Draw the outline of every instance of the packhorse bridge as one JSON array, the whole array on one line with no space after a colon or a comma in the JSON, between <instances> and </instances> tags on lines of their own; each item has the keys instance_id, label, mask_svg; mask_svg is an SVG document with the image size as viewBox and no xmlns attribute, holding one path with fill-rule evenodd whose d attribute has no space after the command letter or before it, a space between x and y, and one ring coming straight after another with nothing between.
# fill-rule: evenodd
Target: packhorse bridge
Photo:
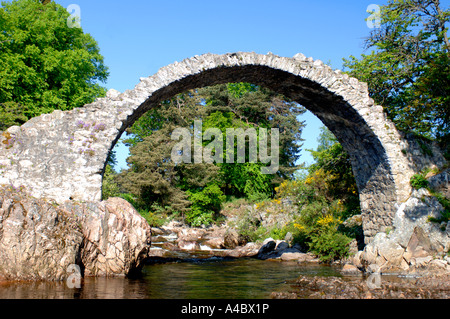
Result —
<instances>
[{"instance_id":1,"label":"packhorse bridge","mask_svg":"<svg viewBox=\"0 0 450 319\"><path fill-rule=\"evenodd\" d=\"M80 201L99 201L101 197L102 178L108 155L124 131L148 110L160 102L186 90L230 82L248 82L267 87L303 105L313 113L333 132L350 156L360 196L363 215L363 225L366 242L370 242L374 235L392 225L394 215L400 204L408 198L411 192L410 177L422 167L426 161L413 162L413 155L419 149L403 138L383 112L382 106L376 105L369 95L367 84L361 82L325 65L320 61L298 54L292 58L280 57L272 54L262 55L254 53L235 53L222 55L207 54L184 60L165 67L151 77L143 78L135 88L122 93L110 89L105 98L101 98L86 106L69 111L57 111L34 118L20 127L12 127L0 135L0 183L18 187L23 186L35 197L51 199L59 203L71 200Z\"/></svg>"}]
</instances>

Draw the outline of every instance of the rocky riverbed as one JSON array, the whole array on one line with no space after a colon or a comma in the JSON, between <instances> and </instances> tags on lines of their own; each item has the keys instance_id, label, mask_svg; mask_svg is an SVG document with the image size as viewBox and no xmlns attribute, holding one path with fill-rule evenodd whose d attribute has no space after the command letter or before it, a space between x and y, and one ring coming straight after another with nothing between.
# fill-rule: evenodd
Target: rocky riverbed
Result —
<instances>
[{"instance_id":1,"label":"rocky riverbed","mask_svg":"<svg viewBox=\"0 0 450 319\"><path fill-rule=\"evenodd\" d=\"M207 228L190 228L176 222L172 222L164 227L152 229L152 245L147 262L158 262L171 261L179 259L193 259L197 258L201 259L213 257L234 258L240 258L253 257L265 260L274 260L304 262L316 262L320 261L316 257L309 253L302 251L301 247L296 245L292 246L285 240L275 240L269 237L261 243L248 242L242 241L235 229L225 226L214 226Z\"/></svg>"},{"instance_id":2,"label":"rocky riverbed","mask_svg":"<svg viewBox=\"0 0 450 319\"><path fill-rule=\"evenodd\" d=\"M0 190L0 281L41 281L61 281L67 279L74 264L80 266L83 277L126 276L140 271L145 264L184 260L215 258L249 258L288 263L301 266L307 263L320 263L317 258L293 243L289 235L283 240L267 239L260 243L246 242L230 224L205 228L190 228L180 223L172 222L160 228L151 228L142 216L127 202L115 197L103 202L81 203L71 201L61 204L31 197L23 190L4 186ZM396 218L396 225L405 225L388 233L378 234L372 244L359 251L357 246L353 245L353 255L346 260L337 262L335 266L341 269L342 277L301 277L290 284L288 292L273 293L274 298L448 298L450 266L448 251L449 226L435 225L427 222L427 216L438 209L438 203L434 203L425 191L413 193L411 199L402 206ZM381 273L381 284L372 285L368 279L377 281ZM397 276L406 276L413 279L396 281Z\"/></svg>"},{"instance_id":3,"label":"rocky riverbed","mask_svg":"<svg viewBox=\"0 0 450 319\"><path fill-rule=\"evenodd\" d=\"M273 292L270 298L277 299L450 299L450 274L441 273L437 275L428 275L417 278L412 277L384 276L379 275L361 276L329 277L313 277L303 276L293 281L287 283L288 287L285 292Z\"/></svg>"}]
</instances>

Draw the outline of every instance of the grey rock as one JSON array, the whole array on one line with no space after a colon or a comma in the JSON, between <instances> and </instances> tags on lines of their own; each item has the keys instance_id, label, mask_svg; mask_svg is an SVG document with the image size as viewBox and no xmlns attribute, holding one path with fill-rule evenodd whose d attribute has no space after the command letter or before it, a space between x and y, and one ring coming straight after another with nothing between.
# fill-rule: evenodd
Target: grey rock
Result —
<instances>
[{"instance_id":1,"label":"grey rock","mask_svg":"<svg viewBox=\"0 0 450 319\"><path fill-rule=\"evenodd\" d=\"M400 272L407 272L425 266L435 257L449 250L450 246L450 233L448 229L442 230L440 225L429 221L429 217L439 218L443 209L439 202L425 189L413 191L409 199L402 204L396 212L392 229L387 233L377 233L373 241L365 247L363 251L357 255L359 261L354 261L354 264L369 265L367 268L378 266L384 272L388 272L394 269Z\"/></svg>"},{"instance_id":2,"label":"grey rock","mask_svg":"<svg viewBox=\"0 0 450 319\"><path fill-rule=\"evenodd\" d=\"M279 252L281 252L289 248L289 244L285 241L281 241L277 243L275 250Z\"/></svg>"},{"instance_id":3,"label":"grey rock","mask_svg":"<svg viewBox=\"0 0 450 319\"><path fill-rule=\"evenodd\" d=\"M287 232L285 236L285 240L284 238L285 242L287 242L289 246L290 245L293 243L294 239L293 234L291 232Z\"/></svg>"},{"instance_id":4,"label":"grey rock","mask_svg":"<svg viewBox=\"0 0 450 319\"><path fill-rule=\"evenodd\" d=\"M260 249L260 245L258 245L255 243L248 243L244 246L241 246L237 247L226 254L225 256L233 257L238 258L251 257L255 257L258 253Z\"/></svg>"},{"instance_id":5,"label":"grey rock","mask_svg":"<svg viewBox=\"0 0 450 319\"><path fill-rule=\"evenodd\" d=\"M263 243L261 247L258 252L258 258L262 259L266 259L269 258L269 254L273 252L275 250L276 246L276 241L271 238L267 238Z\"/></svg>"},{"instance_id":6,"label":"grey rock","mask_svg":"<svg viewBox=\"0 0 450 319\"><path fill-rule=\"evenodd\" d=\"M430 263L433 259L433 257L429 256L425 256L427 257L420 257L414 258L411 260L411 264L416 267L422 267Z\"/></svg>"},{"instance_id":7,"label":"grey rock","mask_svg":"<svg viewBox=\"0 0 450 319\"><path fill-rule=\"evenodd\" d=\"M143 265L143 261L147 258L150 247L151 231L148 224L128 202L118 198L111 199L105 202L76 203L71 202L60 205L32 197L21 190L14 190L10 188L0 188L0 276L10 280L41 280L58 281L65 280L71 273L67 271L71 265L79 265L84 271L84 276L124 276L139 272Z\"/></svg>"},{"instance_id":8,"label":"grey rock","mask_svg":"<svg viewBox=\"0 0 450 319\"><path fill-rule=\"evenodd\" d=\"M441 193L448 198L450 198L450 169L448 169L440 173L429 178L428 179L430 189L431 187L434 191L438 192L442 192Z\"/></svg>"},{"instance_id":9,"label":"grey rock","mask_svg":"<svg viewBox=\"0 0 450 319\"><path fill-rule=\"evenodd\" d=\"M363 273L355 266L350 264L345 264L341 270L342 273L347 274L359 274Z\"/></svg>"},{"instance_id":10,"label":"grey rock","mask_svg":"<svg viewBox=\"0 0 450 319\"><path fill-rule=\"evenodd\" d=\"M447 264L444 260L436 259L431 261L430 260L430 265L431 267L435 267L439 269L439 268L441 269L445 269L447 268Z\"/></svg>"},{"instance_id":11,"label":"grey rock","mask_svg":"<svg viewBox=\"0 0 450 319\"><path fill-rule=\"evenodd\" d=\"M298 252L285 252L281 254L280 259L283 261L297 261L306 259L306 254Z\"/></svg>"}]
</instances>

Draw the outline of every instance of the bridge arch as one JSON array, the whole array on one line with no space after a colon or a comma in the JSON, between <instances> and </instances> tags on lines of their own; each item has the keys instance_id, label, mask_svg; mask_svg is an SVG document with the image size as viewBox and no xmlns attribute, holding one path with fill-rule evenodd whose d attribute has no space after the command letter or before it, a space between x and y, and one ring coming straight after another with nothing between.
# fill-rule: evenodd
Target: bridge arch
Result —
<instances>
[{"instance_id":1,"label":"bridge arch","mask_svg":"<svg viewBox=\"0 0 450 319\"><path fill-rule=\"evenodd\" d=\"M254 53L239 52L225 55L206 54L174 63L159 70L155 75L142 79L136 87L123 93L111 89L105 98L101 98L86 106L65 112L59 111L33 118L22 126L10 128L0 136L0 184L11 184L16 187L25 186L34 196L49 198L59 202L67 200L96 201L101 199L102 178L108 153L114 146L124 131L148 110L160 102L186 90L230 82L248 82L264 86L297 102L311 111L333 132L350 156L353 170L360 195L364 231L367 242L377 233L392 225L393 218L399 204L410 195L409 179L414 173L413 165L402 151L407 145L392 123L386 117L381 106L376 105L369 95L367 84L361 82L325 65L320 61L298 54L292 58L280 57L272 54L262 55Z\"/></svg>"}]
</instances>

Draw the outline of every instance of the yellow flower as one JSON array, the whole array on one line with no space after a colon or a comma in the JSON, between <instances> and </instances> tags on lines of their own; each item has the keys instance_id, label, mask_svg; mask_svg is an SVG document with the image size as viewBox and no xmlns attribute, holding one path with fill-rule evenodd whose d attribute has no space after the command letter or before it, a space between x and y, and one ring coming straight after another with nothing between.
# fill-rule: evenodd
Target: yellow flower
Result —
<instances>
[{"instance_id":1,"label":"yellow flower","mask_svg":"<svg viewBox=\"0 0 450 319\"><path fill-rule=\"evenodd\" d=\"M325 226L334 222L334 219L332 215L327 215L323 217L322 217L317 220L317 224L321 226Z\"/></svg>"},{"instance_id":2,"label":"yellow flower","mask_svg":"<svg viewBox=\"0 0 450 319\"><path fill-rule=\"evenodd\" d=\"M318 219L316 223L320 226L326 226L335 224L338 225L342 223L342 222L340 219L340 218L335 219L331 214L329 214L325 216Z\"/></svg>"},{"instance_id":3,"label":"yellow flower","mask_svg":"<svg viewBox=\"0 0 450 319\"><path fill-rule=\"evenodd\" d=\"M280 205L281 204L281 200L279 199L274 199L271 201L275 204Z\"/></svg>"},{"instance_id":4,"label":"yellow flower","mask_svg":"<svg viewBox=\"0 0 450 319\"><path fill-rule=\"evenodd\" d=\"M296 224L295 222L294 227L301 231L305 230L305 227L303 225L299 224Z\"/></svg>"}]
</instances>

